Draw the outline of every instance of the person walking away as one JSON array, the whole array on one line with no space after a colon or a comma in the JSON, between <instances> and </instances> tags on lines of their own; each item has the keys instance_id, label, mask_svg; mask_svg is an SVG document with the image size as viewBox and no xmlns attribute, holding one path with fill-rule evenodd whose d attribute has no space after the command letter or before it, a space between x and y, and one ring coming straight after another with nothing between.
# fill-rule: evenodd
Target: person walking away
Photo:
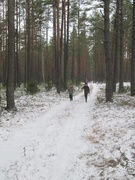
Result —
<instances>
[{"instance_id":1,"label":"person walking away","mask_svg":"<svg viewBox=\"0 0 135 180\"><path fill-rule=\"evenodd\" d=\"M90 94L90 90L88 85L85 81L85 84L82 88L84 91L85 102L87 102L87 97L89 92Z\"/></svg>"},{"instance_id":2,"label":"person walking away","mask_svg":"<svg viewBox=\"0 0 135 180\"><path fill-rule=\"evenodd\" d=\"M71 84L68 88L68 90L70 101L74 100L73 99L73 95L74 89L72 85Z\"/></svg>"}]
</instances>

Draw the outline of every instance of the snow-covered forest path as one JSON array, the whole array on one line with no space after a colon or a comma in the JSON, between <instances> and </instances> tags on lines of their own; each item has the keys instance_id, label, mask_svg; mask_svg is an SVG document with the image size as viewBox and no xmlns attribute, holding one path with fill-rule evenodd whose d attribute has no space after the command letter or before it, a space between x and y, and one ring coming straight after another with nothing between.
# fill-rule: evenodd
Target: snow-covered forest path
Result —
<instances>
[{"instance_id":1,"label":"snow-covered forest path","mask_svg":"<svg viewBox=\"0 0 135 180\"><path fill-rule=\"evenodd\" d=\"M87 144L85 138L85 130L89 124L90 118L90 112L95 100L96 96L96 89L89 95L87 104L84 100L83 92L79 93L78 95L74 96L74 100L70 102L69 99L60 100L58 104L52 105L50 107L44 114L40 115L28 123L24 124L21 128L15 126L9 130L9 134L6 129L5 137L1 138L0 145L0 157L1 161L0 166L0 179L4 180L56 180L83 179L84 174L83 169L84 164L79 163L82 154L87 148Z\"/></svg>"},{"instance_id":2,"label":"snow-covered forest path","mask_svg":"<svg viewBox=\"0 0 135 180\"><path fill-rule=\"evenodd\" d=\"M134 180L135 178L135 98L129 96L128 91L124 94L114 94L114 103L105 103L105 84L93 84L93 88L91 93L88 98L87 104L84 99L83 91L80 89L75 92L74 100L70 102L67 93L64 92L58 95L55 90L48 92L40 92L33 96L30 95L16 96L17 112L12 113L3 110L0 119L0 180Z\"/></svg>"}]
</instances>

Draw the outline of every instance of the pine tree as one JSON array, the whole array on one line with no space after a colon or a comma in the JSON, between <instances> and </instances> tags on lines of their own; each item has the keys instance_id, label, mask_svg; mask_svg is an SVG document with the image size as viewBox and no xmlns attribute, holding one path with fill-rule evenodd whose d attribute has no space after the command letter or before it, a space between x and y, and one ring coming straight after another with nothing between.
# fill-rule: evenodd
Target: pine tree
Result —
<instances>
[{"instance_id":1,"label":"pine tree","mask_svg":"<svg viewBox=\"0 0 135 180\"><path fill-rule=\"evenodd\" d=\"M7 109L9 110L13 110L15 108L14 95L14 60L15 42L14 25L14 12L15 4L15 0L8 0L8 63L7 80Z\"/></svg>"}]
</instances>

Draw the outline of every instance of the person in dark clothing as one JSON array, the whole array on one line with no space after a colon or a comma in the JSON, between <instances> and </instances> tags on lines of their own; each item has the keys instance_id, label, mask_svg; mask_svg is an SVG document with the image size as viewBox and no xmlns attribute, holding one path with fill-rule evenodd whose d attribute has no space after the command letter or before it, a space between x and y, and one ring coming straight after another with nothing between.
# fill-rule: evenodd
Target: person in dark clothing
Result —
<instances>
[{"instance_id":1,"label":"person in dark clothing","mask_svg":"<svg viewBox=\"0 0 135 180\"><path fill-rule=\"evenodd\" d=\"M89 87L87 83L85 83L85 84L82 88L84 91L85 102L87 102L87 98L89 92L90 94L90 90Z\"/></svg>"}]
</instances>

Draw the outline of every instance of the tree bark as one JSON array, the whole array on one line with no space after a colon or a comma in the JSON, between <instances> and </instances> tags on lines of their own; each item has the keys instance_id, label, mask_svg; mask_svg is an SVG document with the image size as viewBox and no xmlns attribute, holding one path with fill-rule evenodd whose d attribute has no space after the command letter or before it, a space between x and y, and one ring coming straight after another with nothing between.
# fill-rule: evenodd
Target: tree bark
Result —
<instances>
[{"instance_id":1,"label":"tree bark","mask_svg":"<svg viewBox=\"0 0 135 180\"><path fill-rule=\"evenodd\" d=\"M15 73L14 64L15 52L14 54L15 48L15 40L14 23L14 14L15 4L15 0L8 0L8 63L7 80L7 109L9 110L13 110L15 108L14 95L14 79L15 79L14 77Z\"/></svg>"},{"instance_id":2,"label":"tree bark","mask_svg":"<svg viewBox=\"0 0 135 180\"><path fill-rule=\"evenodd\" d=\"M118 67L119 51L119 41L120 43L119 38L119 34L120 36L119 31L120 33L119 28L119 22L120 18L119 15L120 9L119 0L117 0L116 8L117 6L116 11L115 22L114 26L115 36L115 47L114 52L115 50L114 57L114 61L113 65L114 63L113 70L113 92L117 91L116 90L116 84L118 80Z\"/></svg>"},{"instance_id":3,"label":"tree bark","mask_svg":"<svg viewBox=\"0 0 135 180\"><path fill-rule=\"evenodd\" d=\"M59 2L60 4L59 0L56 0L56 21L57 27L56 25L57 29L57 32L56 30L57 35L56 42L57 49L56 54L56 62L55 66L56 70L56 81L57 93L60 93L60 79L61 81L60 73L61 75L60 68L61 68L60 65L60 31L59 26L60 28L59 19Z\"/></svg>"},{"instance_id":4,"label":"tree bark","mask_svg":"<svg viewBox=\"0 0 135 180\"><path fill-rule=\"evenodd\" d=\"M105 49L105 53L106 69L106 102L112 102L113 92L112 74L112 64L113 66L110 53L110 33L109 29L110 25L109 20L109 7L110 1L108 0L104 0L104 24L105 28L104 26L105 30L104 28L105 43L104 41L105 45L104 43Z\"/></svg>"},{"instance_id":5,"label":"tree bark","mask_svg":"<svg viewBox=\"0 0 135 180\"><path fill-rule=\"evenodd\" d=\"M133 0L133 28L132 32L133 30L132 35L132 51L131 66L131 96L135 96L135 0Z\"/></svg>"},{"instance_id":6,"label":"tree bark","mask_svg":"<svg viewBox=\"0 0 135 180\"><path fill-rule=\"evenodd\" d=\"M63 38L65 39L64 42L64 48L65 46L64 51L64 88L66 91L67 87L67 80L68 70L67 72L68 68L68 50L69 36L69 10L70 0L68 0L67 5L67 26L65 27L67 31L66 32L65 34L67 35Z\"/></svg>"},{"instance_id":7,"label":"tree bark","mask_svg":"<svg viewBox=\"0 0 135 180\"><path fill-rule=\"evenodd\" d=\"M124 35L123 20L123 0L120 0L120 66L119 81L119 92L122 92L124 88L123 85L123 78L124 66L124 62L123 64L124 60Z\"/></svg>"},{"instance_id":8,"label":"tree bark","mask_svg":"<svg viewBox=\"0 0 135 180\"><path fill-rule=\"evenodd\" d=\"M28 0L26 0L26 50L27 48L26 53L27 53L26 57L27 63L26 61L26 66L27 70L26 71L27 83L29 83L31 79L31 72L30 67L31 69L30 64L30 59L31 61L30 54L30 49L31 51L30 46L30 1Z\"/></svg>"}]
</instances>

